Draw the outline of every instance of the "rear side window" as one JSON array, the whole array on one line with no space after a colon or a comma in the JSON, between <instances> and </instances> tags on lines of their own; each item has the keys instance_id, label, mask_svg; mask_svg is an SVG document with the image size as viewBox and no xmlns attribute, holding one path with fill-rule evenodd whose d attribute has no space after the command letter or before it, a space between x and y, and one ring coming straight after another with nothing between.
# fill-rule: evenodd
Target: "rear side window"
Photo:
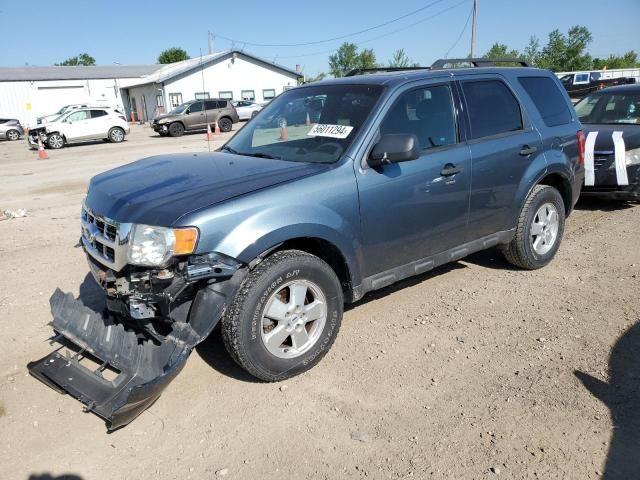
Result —
<instances>
[{"instance_id":1,"label":"rear side window","mask_svg":"<svg viewBox=\"0 0 640 480\"><path fill-rule=\"evenodd\" d=\"M544 122L548 127L552 127L565 124L570 123L572 119L571 113L564 97L559 90L557 85L551 78L545 77L519 77L519 82L533 101Z\"/></svg>"},{"instance_id":2,"label":"rear side window","mask_svg":"<svg viewBox=\"0 0 640 480\"><path fill-rule=\"evenodd\" d=\"M91 110L91 118L96 118L107 115L107 112L103 110Z\"/></svg>"},{"instance_id":3,"label":"rear side window","mask_svg":"<svg viewBox=\"0 0 640 480\"><path fill-rule=\"evenodd\" d=\"M504 82L498 80L464 81L462 85L470 119L471 129L471 138L475 139L503 133L517 131L523 129L521 110L518 102Z\"/></svg>"}]
</instances>

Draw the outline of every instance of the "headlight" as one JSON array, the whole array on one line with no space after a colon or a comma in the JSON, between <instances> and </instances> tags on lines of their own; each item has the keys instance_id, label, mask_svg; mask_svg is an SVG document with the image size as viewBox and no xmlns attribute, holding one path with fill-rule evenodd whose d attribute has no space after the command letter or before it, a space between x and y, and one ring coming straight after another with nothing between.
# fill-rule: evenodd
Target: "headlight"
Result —
<instances>
[{"instance_id":1,"label":"headlight","mask_svg":"<svg viewBox=\"0 0 640 480\"><path fill-rule=\"evenodd\" d=\"M170 258L175 255L181 255L193 253L198 237L198 229L191 227L175 229L138 224L133 226L128 253L128 262L135 265L154 266L161 266L167 263Z\"/></svg>"},{"instance_id":2,"label":"headlight","mask_svg":"<svg viewBox=\"0 0 640 480\"><path fill-rule=\"evenodd\" d=\"M640 148L636 148L636 149L626 151L625 156L626 165L628 166L632 165L636 165L640 164Z\"/></svg>"},{"instance_id":3,"label":"headlight","mask_svg":"<svg viewBox=\"0 0 640 480\"><path fill-rule=\"evenodd\" d=\"M165 118L157 120L158 125L159 124L162 124L167 123L168 120Z\"/></svg>"}]
</instances>

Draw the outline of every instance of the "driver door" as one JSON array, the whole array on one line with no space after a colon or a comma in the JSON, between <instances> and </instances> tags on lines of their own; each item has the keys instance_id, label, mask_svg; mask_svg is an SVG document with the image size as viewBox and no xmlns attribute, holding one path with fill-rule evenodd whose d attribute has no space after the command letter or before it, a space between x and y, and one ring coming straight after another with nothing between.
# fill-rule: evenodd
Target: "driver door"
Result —
<instances>
[{"instance_id":1,"label":"driver door","mask_svg":"<svg viewBox=\"0 0 640 480\"><path fill-rule=\"evenodd\" d=\"M365 254L365 278L388 271L388 284L405 275L398 275L393 269L424 259L412 266L411 275L427 270L429 265L427 258L464 243L468 218L471 168L469 147L460 140L458 121L459 115L459 98L450 82L422 83L401 92L395 99L379 126L379 134L414 134L418 139L421 150L419 159L372 168L363 163L357 174L360 202L362 241ZM380 288L379 280L372 279L373 288ZM375 139L369 149L375 144Z\"/></svg>"},{"instance_id":2,"label":"driver door","mask_svg":"<svg viewBox=\"0 0 640 480\"><path fill-rule=\"evenodd\" d=\"M188 113L185 119L185 124L186 128L190 130L195 129L202 129L206 128L205 118L203 106L203 102L201 100L190 105L188 109Z\"/></svg>"},{"instance_id":3,"label":"driver door","mask_svg":"<svg viewBox=\"0 0 640 480\"><path fill-rule=\"evenodd\" d=\"M85 139L90 137L90 115L88 110L76 110L67 116L63 123L63 132L68 141L73 141Z\"/></svg>"}]
</instances>

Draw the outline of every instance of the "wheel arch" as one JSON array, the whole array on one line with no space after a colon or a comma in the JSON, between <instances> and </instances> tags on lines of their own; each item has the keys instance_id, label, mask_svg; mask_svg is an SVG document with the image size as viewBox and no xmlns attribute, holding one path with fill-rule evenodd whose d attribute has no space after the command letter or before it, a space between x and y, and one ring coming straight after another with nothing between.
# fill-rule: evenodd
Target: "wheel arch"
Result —
<instances>
[{"instance_id":1,"label":"wheel arch","mask_svg":"<svg viewBox=\"0 0 640 480\"><path fill-rule=\"evenodd\" d=\"M558 172L553 172L547 174L537 182L537 184L550 186L558 190L563 200L566 215L569 215L573 207L572 200L572 188L568 178L567 178Z\"/></svg>"}]
</instances>

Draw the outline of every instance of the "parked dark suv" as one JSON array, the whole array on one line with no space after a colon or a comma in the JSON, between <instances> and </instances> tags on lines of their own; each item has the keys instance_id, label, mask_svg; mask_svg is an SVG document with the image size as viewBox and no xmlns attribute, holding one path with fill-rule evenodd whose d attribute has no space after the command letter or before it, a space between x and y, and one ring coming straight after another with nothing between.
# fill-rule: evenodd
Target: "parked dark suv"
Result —
<instances>
[{"instance_id":1,"label":"parked dark suv","mask_svg":"<svg viewBox=\"0 0 640 480\"><path fill-rule=\"evenodd\" d=\"M583 179L584 134L565 91L551 72L530 68L499 68L484 60L463 60L476 68L443 69L445 62L438 62L430 69L353 76L310 84L283 92L216 153L154 156L93 177L82 208L81 239L93 277L104 291L107 309L94 311L58 289L51 298L55 338L72 351L67 358L60 350L30 365L31 373L53 387L73 394L114 428L126 424L152 403L181 369L194 346L206 338L220 321L225 348L241 367L262 381L279 381L301 373L316 365L331 347L340 328L344 304L358 301L364 294L496 245L512 264L528 270L548 265L560 247L566 219L578 197ZM310 123L275 125L273 119L286 112L289 118L305 119L313 101L316 111ZM98 363L87 369L86 356ZM291 112L293 103L303 110Z\"/></svg>"},{"instance_id":2,"label":"parked dark suv","mask_svg":"<svg viewBox=\"0 0 640 480\"><path fill-rule=\"evenodd\" d=\"M195 100L182 104L167 114L160 115L153 120L153 129L162 136L171 136L175 137L183 135L185 131L206 130L208 125L214 130L216 122L222 132L226 132L231 131L233 124L238 122L239 118L236 110L230 101L223 99L208 99L206 100Z\"/></svg>"}]
</instances>

